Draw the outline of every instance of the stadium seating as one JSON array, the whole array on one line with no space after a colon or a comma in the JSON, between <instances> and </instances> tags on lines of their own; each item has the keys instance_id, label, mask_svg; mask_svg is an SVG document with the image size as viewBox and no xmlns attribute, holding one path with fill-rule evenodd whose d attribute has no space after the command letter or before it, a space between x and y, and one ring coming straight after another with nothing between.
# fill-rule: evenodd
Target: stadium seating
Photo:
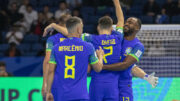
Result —
<instances>
[{"instance_id":1,"label":"stadium seating","mask_svg":"<svg viewBox=\"0 0 180 101\"><path fill-rule=\"evenodd\" d=\"M172 23L175 24L180 24L180 15L176 16L173 16L172 19Z\"/></svg>"},{"instance_id":2,"label":"stadium seating","mask_svg":"<svg viewBox=\"0 0 180 101\"><path fill-rule=\"evenodd\" d=\"M32 34L28 34L27 36L26 34L23 40L23 43L37 43L39 40L39 36Z\"/></svg>"},{"instance_id":3,"label":"stadium seating","mask_svg":"<svg viewBox=\"0 0 180 101\"><path fill-rule=\"evenodd\" d=\"M84 32L89 33L94 33L96 29L97 28L93 25L92 24L84 26Z\"/></svg>"},{"instance_id":4,"label":"stadium seating","mask_svg":"<svg viewBox=\"0 0 180 101\"><path fill-rule=\"evenodd\" d=\"M22 52L27 52L31 50L31 44L29 44L25 43L27 44L21 44L18 46L16 47Z\"/></svg>"},{"instance_id":5,"label":"stadium seating","mask_svg":"<svg viewBox=\"0 0 180 101\"><path fill-rule=\"evenodd\" d=\"M143 24L152 24L154 19L152 18L154 17L148 16L141 16L140 18Z\"/></svg>"},{"instance_id":6,"label":"stadium seating","mask_svg":"<svg viewBox=\"0 0 180 101\"><path fill-rule=\"evenodd\" d=\"M44 50L44 48L42 44L36 43L38 44L32 44L32 51L36 52L39 51Z\"/></svg>"},{"instance_id":7,"label":"stadium seating","mask_svg":"<svg viewBox=\"0 0 180 101\"><path fill-rule=\"evenodd\" d=\"M4 53L9 47L9 44L0 44L0 52Z\"/></svg>"}]
</instances>

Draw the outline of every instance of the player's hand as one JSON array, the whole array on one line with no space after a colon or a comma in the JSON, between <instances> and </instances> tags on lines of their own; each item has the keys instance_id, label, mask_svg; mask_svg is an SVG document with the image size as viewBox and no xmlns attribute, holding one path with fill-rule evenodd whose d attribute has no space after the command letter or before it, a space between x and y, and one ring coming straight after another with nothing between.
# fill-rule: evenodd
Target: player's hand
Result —
<instances>
[{"instance_id":1,"label":"player's hand","mask_svg":"<svg viewBox=\"0 0 180 101\"><path fill-rule=\"evenodd\" d=\"M45 97L47 92L47 84L45 83L44 82L42 88L41 92L43 97Z\"/></svg>"},{"instance_id":2,"label":"player's hand","mask_svg":"<svg viewBox=\"0 0 180 101\"><path fill-rule=\"evenodd\" d=\"M151 73L153 74L148 75L148 77L144 77L145 80L149 82L152 86L154 89L156 87L158 83L158 79L160 78L156 77L155 76L155 72Z\"/></svg>"},{"instance_id":3,"label":"player's hand","mask_svg":"<svg viewBox=\"0 0 180 101\"><path fill-rule=\"evenodd\" d=\"M103 51L102 47L99 46L99 49L97 50L96 51L98 57L103 57L104 55L104 49Z\"/></svg>"},{"instance_id":4,"label":"player's hand","mask_svg":"<svg viewBox=\"0 0 180 101\"><path fill-rule=\"evenodd\" d=\"M52 93L47 93L46 97L46 101L54 101L54 99Z\"/></svg>"},{"instance_id":5,"label":"player's hand","mask_svg":"<svg viewBox=\"0 0 180 101\"><path fill-rule=\"evenodd\" d=\"M50 36L52 34L54 30L52 26L54 23L53 23L49 25L44 29L43 37L47 36L48 33L50 33Z\"/></svg>"}]
</instances>

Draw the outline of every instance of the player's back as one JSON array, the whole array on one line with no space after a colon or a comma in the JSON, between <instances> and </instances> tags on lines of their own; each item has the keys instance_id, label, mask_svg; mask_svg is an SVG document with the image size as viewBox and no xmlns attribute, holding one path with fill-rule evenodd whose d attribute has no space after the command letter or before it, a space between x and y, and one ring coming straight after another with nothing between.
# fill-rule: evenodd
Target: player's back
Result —
<instances>
[{"instance_id":1,"label":"player's back","mask_svg":"<svg viewBox=\"0 0 180 101\"><path fill-rule=\"evenodd\" d=\"M103 60L104 60L104 64L111 64L115 63L120 62L121 50L121 46L123 38L123 35L117 34L119 35L92 35L92 40L91 42L95 48L95 50L96 48L97 50L100 45L103 49L105 54ZM91 74L92 78L92 80L94 80L98 82L111 82L116 83L116 82L118 78L118 74L117 73L119 72L114 72L106 70L102 70L100 73L96 73L96 72L92 70Z\"/></svg>"},{"instance_id":2,"label":"player's back","mask_svg":"<svg viewBox=\"0 0 180 101\"><path fill-rule=\"evenodd\" d=\"M54 50L55 57L57 65L56 72L57 70L58 80L58 87L59 101L73 100L76 99L88 99L87 86L87 71L89 55L90 53L92 45L89 43L83 41L79 38L67 38L62 42L56 45L53 50Z\"/></svg>"},{"instance_id":3,"label":"player's back","mask_svg":"<svg viewBox=\"0 0 180 101\"><path fill-rule=\"evenodd\" d=\"M130 55L137 59L138 62L140 58L144 51L144 47L142 43L137 39L139 38L135 38L135 39L129 41L129 40L124 39L122 43L122 57L121 61L123 62L127 55ZM132 77L131 70L134 64L132 65L127 69L123 71L120 71L119 81L122 82L118 84L120 84L124 82L125 84L125 81L129 82L133 82L131 81Z\"/></svg>"}]
</instances>

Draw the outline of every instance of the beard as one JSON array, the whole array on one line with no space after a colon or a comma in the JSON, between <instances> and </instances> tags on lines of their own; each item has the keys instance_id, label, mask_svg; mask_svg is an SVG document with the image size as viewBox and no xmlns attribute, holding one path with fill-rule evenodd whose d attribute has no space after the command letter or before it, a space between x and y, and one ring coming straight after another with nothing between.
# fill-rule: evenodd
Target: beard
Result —
<instances>
[{"instance_id":1,"label":"beard","mask_svg":"<svg viewBox=\"0 0 180 101\"><path fill-rule=\"evenodd\" d=\"M127 26L125 26L123 30L124 34L124 36L131 36L133 33L135 31Z\"/></svg>"}]
</instances>

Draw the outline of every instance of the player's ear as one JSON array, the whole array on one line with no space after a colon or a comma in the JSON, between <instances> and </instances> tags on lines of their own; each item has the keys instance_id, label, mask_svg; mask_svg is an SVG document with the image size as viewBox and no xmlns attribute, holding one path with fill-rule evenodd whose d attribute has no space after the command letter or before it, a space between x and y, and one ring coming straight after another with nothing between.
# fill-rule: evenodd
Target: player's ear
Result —
<instances>
[{"instance_id":1,"label":"player's ear","mask_svg":"<svg viewBox=\"0 0 180 101\"><path fill-rule=\"evenodd\" d=\"M97 30L99 33L100 29L99 24L97 27Z\"/></svg>"},{"instance_id":2,"label":"player's ear","mask_svg":"<svg viewBox=\"0 0 180 101\"><path fill-rule=\"evenodd\" d=\"M81 36L82 32L82 27L79 25L77 28L77 31Z\"/></svg>"},{"instance_id":3,"label":"player's ear","mask_svg":"<svg viewBox=\"0 0 180 101\"><path fill-rule=\"evenodd\" d=\"M139 30L139 26L136 26L135 29L136 32L140 31Z\"/></svg>"}]
</instances>

